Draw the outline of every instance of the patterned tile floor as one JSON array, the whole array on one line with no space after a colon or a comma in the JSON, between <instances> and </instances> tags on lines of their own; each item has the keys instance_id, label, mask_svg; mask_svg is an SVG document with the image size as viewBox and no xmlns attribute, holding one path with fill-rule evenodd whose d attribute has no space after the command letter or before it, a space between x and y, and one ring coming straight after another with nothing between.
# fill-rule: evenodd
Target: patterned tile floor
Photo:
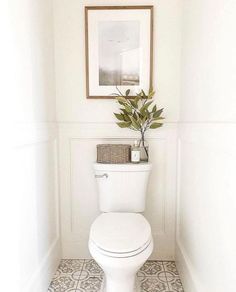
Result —
<instances>
[{"instance_id":1,"label":"patterned tile floor","mask_svg":"<svg viewBox=\"0 0 236 292\"><path fill-rule=\"evenodd\" d=\"M78 260L62 260L59 265L58 269L51 282L48 292L100 292L103 279L103 270L98 266L94 260ZM142 268L138 271L137 276L141 284L141 292L184 292L174 261L154 261L150 260L145 263Z\"/></svg>"}]
</instances>

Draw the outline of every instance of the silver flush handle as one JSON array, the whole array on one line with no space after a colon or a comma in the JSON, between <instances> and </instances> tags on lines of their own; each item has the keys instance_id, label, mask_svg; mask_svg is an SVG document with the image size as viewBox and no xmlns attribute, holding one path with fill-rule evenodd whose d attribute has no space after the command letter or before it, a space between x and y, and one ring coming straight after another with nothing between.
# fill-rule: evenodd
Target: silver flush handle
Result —
<instances>
[{"instance_id":1,"label":"silver flush handle","mask_svg":"<svg viewBox=\"0 0 236 292\"><path fill-rule=\"evenodd\" d=\"M95 175L95 178L105 178L103 177L108 178L108 174L106 173L99 175Z\"/></svg>"}]
</instances>

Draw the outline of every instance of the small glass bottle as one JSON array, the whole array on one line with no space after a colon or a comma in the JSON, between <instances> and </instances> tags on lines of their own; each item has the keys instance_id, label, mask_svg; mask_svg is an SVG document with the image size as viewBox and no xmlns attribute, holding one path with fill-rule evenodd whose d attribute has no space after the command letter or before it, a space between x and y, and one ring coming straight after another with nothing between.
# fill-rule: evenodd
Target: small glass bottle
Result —
<instances>
[{"instance_id":1,"label":"small glass bottle","mask_svg":"<svg viewBox=\"0 0 236 292\"><path fill-rule=\"evenodd\" d=\"M139 142L136 140L135 140L131 150L131 162L134 163L139 163L140 161L140 151Z\"/></svg>"},{"instance_id":2,"label":"small glass bottle","mask_svg":"<svg viewBox=\"0 0 236 292\"><path fill-rule=\"evenodd\" d=\"M138 141L140 143L138 144L140 148L140 161L143 162L148 162L149 160L149 146L147 141L143 139L142 139Z\"/></svg>"}]
</instances>

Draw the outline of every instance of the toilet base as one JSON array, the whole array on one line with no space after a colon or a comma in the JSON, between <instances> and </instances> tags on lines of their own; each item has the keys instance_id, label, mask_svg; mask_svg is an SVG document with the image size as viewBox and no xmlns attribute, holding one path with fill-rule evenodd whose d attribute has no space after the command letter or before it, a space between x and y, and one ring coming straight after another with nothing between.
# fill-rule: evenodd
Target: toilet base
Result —
<instances>
[{"instance_id":1,"label":"toilet base","mask_svg":"<svg viewBox=\"0 0 236 292\"><path fill-rule=\"evenodd\" d=\"M93 243L89 241L89 249L91 254L94 259L103 270L105 275L104 274L103 288L102 292L140 292L140 284L137 278L136 274L151 254L153 250L153 241L152 239L147 248L140 253L134 256L125 258L118 258L110 257L103 255Z\"/></svg>"},{"instance_id":2,"label":"toilet base","mask_svg":"<svg viewBox=\"0 0 236 292\"><path fill-rule=\"evenodd\" d=\"M133 291L134 292L141 292L141 287L140 282L137 276L136 275L135 281L135 285ZM106 281L105 276L101 286L100 292L110 292L105 290L107 289L104 287L106 287L105 283Z\"/></svg>"}]
</instances>

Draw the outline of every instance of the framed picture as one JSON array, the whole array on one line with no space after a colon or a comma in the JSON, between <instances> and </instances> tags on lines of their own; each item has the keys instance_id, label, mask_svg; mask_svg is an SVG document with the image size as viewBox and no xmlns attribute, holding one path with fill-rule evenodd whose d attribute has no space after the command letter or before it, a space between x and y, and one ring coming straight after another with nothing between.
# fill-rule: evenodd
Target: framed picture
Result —
<instances>
[{"instance_id":1,"label":"framed picture","mask_svg":"<svg viewBox=\"0 0 236 292\"><path fill-rule=\"evenodd\" d=\"M87 98L114 98L114 93L117 93L117 87L122 93L130 89L130 96L141 89L148 91L152 84L153 43L153 6L87 6L85 9L85 25L86 47L86 82Z\"/></svg>"}]
</instances>

